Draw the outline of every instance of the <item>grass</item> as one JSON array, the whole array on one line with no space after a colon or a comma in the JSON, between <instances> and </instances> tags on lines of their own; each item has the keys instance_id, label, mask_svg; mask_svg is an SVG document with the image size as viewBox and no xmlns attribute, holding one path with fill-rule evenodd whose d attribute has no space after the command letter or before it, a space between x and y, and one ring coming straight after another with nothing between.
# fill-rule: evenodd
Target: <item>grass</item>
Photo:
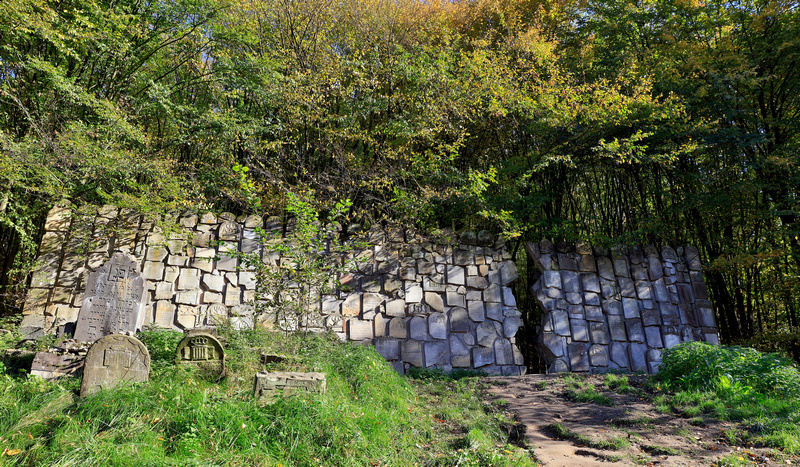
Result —
<instances>
[{"instance_id":1,"label":"grass","mask_svg":"<svg viewBox=\"0 0 800 467\"><path fill-rule=\"evenodd\" d=\"M568 375L562 378L562 380L566 387L564 394L571 400L577 402L593 403L606 406L613 406L614 402L608 397L598 391L595 387L580 376L574 375Z\"/></svg>"},{"instance_id":2,"label":"grass","mask_svg":"<svg viewBox=\"0 0 800 467\"><path fill-rule=\"evenodd\" d=\"M655 406L664 413L675 413L690 419L690 424L700 426L708 420L735 422L739 428L724 431L722 436L730 445L750 445L777 448L788 454L800 454L800 371L789 359L773 354L764 354L751 349L736 347L715 346L699 343L688 343L665 351L658 381L668 391L654 398Z\"/></svg>"},{"instance_id":3,"label":"grass","mask_svg":"<svg viewBox=\"0 0 800 467\"><path fill-rule=\"evenodd\" d=\"M172 366L174 344L181 335L164 331L149 331L140 337L150 348L152 363L150 382L104 391L84 399L78 397L80 379L68 378L53 382L12 374L0 367L0 451L6 452L1 465L103 466L108 465L244 465L248 466L307 465L347 466L466 465L534 465L529 451L508 443L509 416L497 410L486 410L480 399L481 382L470 375L455 379L446 375L416 379L398 376L372 347L339 342L337 338L325 335L288 336L263 332L222 330L220 337L227 351L227 375L220 381L195 369ZM299 394L268 404L259 403L252 396L253 374L264 367L258 361L260 352L255 349L298 356L285 369L272 364L274 370L322 371L328 377L326 394Z\"/></svg>"},{"instance_id":4,"label":"grass","mask_svg":"<svg viewBox=\"0 0 800 467\"><path fill-rule=\"evenodd\" d=\"M546 428L555 434L558 438L570 440L581 445L591 448L603 450L620 450L628 447L630 444L627 439L620 437L613 437L607 440L602 440L596 441L570 430L560 423L555 423L547 426Z\"/></svg>"}]
</instances>

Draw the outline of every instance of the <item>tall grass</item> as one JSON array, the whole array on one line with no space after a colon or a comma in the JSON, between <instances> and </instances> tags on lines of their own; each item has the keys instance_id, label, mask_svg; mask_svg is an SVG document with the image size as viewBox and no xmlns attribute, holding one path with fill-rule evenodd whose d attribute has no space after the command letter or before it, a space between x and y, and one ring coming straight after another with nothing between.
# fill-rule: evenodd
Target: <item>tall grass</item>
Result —
<instances>
[{"instance_id":1,"label":"tall grass","mask_svg":"<svg viewBox=\"0 0 800 467\"><path fill-rule=\"evenodd\" d=\"M339 342L336 338L324 335L289 336L260 332L238 333L225 329L220 336L228 352L228 374L220 381L195 369L168 365L172 354L166 350L181 336L155 330L141 336L150 347L154 369L149 382L101 392L83 399L77 397L80 380L72 378L51 382L0 374L0 450L6 450L2 465L104 465L234 465L261 466L284 465L313 466L416 465L444 456L454 448L441 440L441 428L431 412L436 400L432 393L415 390L415 383L397 374L371 347ZM263 368L258 359L261 350L294 354L295 358L278 369L325 372L328 390L324 395L302 394L281 398L270 404L253 400L252 388L254 372ZM509 459L507 466L520 464L494 446L504 444L499 421L483 412L472 421L474 407L459 413L456 409L450 417L463 420L469 426L482 425L493 437L483 452Z\"/></svg>"},{"instance_id":2,"label":"tall grass","mask_svg":"<svg viewBox=\"0 0 800 467\"><path fill-rule=\"evenodd\" d=\"M766 354L750 348L717 346L701 343L685 343L665 351L658 378L670 389L676 391L667 404L671 409L687 417L695 417L703 413L717 419L739 422L740 430L737 436L744 442L779 448L789 453L800 453L800 371L795 364L788 359L776 354Z\"/></svg>"}]
</instances>

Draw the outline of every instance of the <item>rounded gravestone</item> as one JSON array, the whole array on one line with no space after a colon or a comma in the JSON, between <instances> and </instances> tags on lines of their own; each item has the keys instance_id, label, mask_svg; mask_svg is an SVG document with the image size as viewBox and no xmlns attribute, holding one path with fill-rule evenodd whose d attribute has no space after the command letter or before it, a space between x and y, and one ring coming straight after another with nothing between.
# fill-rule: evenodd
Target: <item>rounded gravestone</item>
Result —
<instances>
[{"instance_id":1,"label":"rounded gravestone","mask_svg":"<svg viewBox=\"0 0 800 467\"><path fill-rule=\"evenodd\" d=\"M92 345L86 355L80 394L82 397L107 389L115 387L122 383L146 382L149 378L150 356L146 346L136 338L120 334L113 334L101 338Z\"/></svg>"},{"instance_id":2,"label":"rounded gravestone","mask_svg":"<svg viewBox=\"0 0 800 467\"><path fill-rule=\"evenodd\" d=\"M185 337L178 345L176 352L175 364L194 365L218 373L222 373L224 369L224 350L220 342L213 335L206 333L194 333Z\"/></svg>"}]
</instances>

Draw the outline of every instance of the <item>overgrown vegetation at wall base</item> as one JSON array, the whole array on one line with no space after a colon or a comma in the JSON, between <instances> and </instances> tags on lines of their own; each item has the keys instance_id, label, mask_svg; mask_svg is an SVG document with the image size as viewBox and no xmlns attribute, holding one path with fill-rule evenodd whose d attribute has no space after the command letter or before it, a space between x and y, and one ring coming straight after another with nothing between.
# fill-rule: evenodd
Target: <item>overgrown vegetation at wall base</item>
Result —
<instances>
[{"instance_id":1,"label":"overgrown vegetation at wall base","mask_svg":"<svg viewBox=\"0 0 800 467\"><path fill-rule=\"evenodd\" d=\"M663 361L658 378L673 395L660 397L659 402L664 410L671 410L687 417L697 417L704 414L719 420L737 422L737 428L726 431L725 436L730 438L731 444L747 443L779 448L790 454L800 453L800 371L791 360L776 354L765 354L749 348L718 346L701 343L685 343L664 352Z\"/></svg>"},{"instance_id":2,"label":"overgrown vegetation at wall base","mask_svg":"<svg viewBox=\"0 0 800 467\"><path fill-rule=\"evenodd\" d=\"M481 409L474 382L463 381L458 388L447 388L455 382L446 380L416 382L397 375L372 347L341 343L329 336L288 336L257 331L235 332L225 330L220 334L228 353L228 376L220 382L193 369L168 365L169 354L151 346L154 367L150 382L103 392L80 400L76 395L80 381L69 377L58 382L0 374L0 447L3 465L76 465L87 466L130 465L365 466L453 465L453 459L462 459L461 465L533 465L528 451L505 444L505 435L498 427L509 420ZM266 403L254 400L252 390L253 374L260 367L258 349L297 356L279 364L269 364L271 369L325 372L328 391L323 395L300 394ZM148 331L141 337L149 344L165 344L179 336L169 331ZM463 439L459 448L453 448L454 440Z\"/></svg>"}]
</instances>

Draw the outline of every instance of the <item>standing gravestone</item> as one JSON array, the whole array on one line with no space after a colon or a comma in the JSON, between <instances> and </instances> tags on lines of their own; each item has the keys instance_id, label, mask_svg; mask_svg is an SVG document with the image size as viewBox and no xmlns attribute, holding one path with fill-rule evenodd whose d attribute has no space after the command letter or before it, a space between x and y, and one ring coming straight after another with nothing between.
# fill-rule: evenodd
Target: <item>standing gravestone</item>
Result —
<instances>
[{"instance_id":1,"label":"standing gravestone","mask_svg":"<svg viewBox=\"0 0 800 467\"><path fill-rule=\"evenodd\" d=\"M195 365L221 374L224 369L224 351L222 345L215 337L208 333L200 332L195 332L188 335L179 343L176 352L175 364L186 364Z\"/></svg>"},{"instance_id":2,"label":"standing gravestone","mask_svg":"<svg viewBox=\"0 0 800 467\"><path fill-rule=\"evenodd\" d=\"M112 388L124 382L143 382L149 379L150 358L148 350L142 342L135 338L119 334L113 334L102 338L96 341L89 350L85 359L83 376L80 395L84 397L104 389Z\"/></svg>"},{"instance_id":3,"label":"standing gravestone","mask_svg":"<svg viewBox=\"0 0 800 467\"><path fill-rule=\"evenodd\" d=\"M74 338L82 342L93 342L102 337L116 333L134 333L143 325L147 293L144 277L134 256L118 251L103 266L89 275L84 298L78 317Z\"/></svg>"}]
</instances>

